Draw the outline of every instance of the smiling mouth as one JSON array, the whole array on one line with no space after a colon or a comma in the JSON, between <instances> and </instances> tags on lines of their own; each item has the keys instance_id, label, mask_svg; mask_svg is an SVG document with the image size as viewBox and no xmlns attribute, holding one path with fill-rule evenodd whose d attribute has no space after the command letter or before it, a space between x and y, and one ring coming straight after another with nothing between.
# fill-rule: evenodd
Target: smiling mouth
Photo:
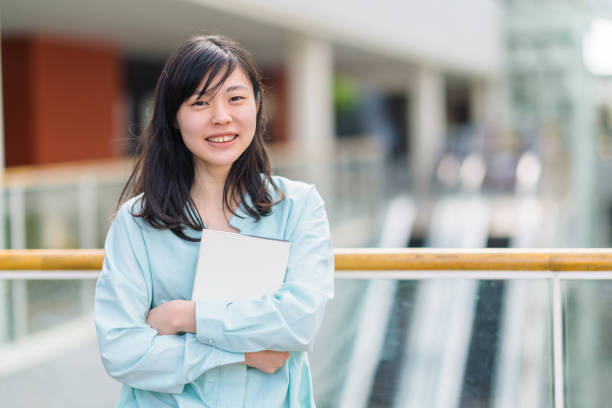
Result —
<instances>
[{"instance_id":1,"label":"smiling mouth","mask_svg":"<svg viewBox=\"0 0 612 408\"><path fill-rule=\"evenodd\" d=\"M233 135L229 135L210 137L209 137L204 140L214 143L225 143L233 141L234 139L238 137L238 136L239 135L235 134Z\"/></svg>"}]
</instances>

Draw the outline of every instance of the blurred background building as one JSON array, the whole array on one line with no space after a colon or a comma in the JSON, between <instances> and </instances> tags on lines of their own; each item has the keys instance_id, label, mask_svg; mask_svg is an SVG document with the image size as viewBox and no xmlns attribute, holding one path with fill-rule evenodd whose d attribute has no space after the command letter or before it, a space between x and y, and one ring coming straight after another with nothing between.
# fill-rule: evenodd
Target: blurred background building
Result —
<instances>
[{"instance_id":1,"label":"blurred background building","mask_svg":"<svg viewBox=\"0 0 612 408\"><path fill-rule=\"evenodd\" d=\"M335 247L608 247L612 238L612 107L612 19L612 2L601 0L465 0L458 4L437 0L410 2L235 0L129 0L87 1L0 0L3 132L0 147L4 185L0 196L1 248L101 248L116 202L151 112L153 90L164 63L174 48L191 35L226 34L252 52L264 75L270 153L276 174L316 183L326 201ZM549 287L545 281L437 281L340 280L311 359L318 405L324 407L552 407ZM0 280L0 405L10 407L49 406L102 407L115 405L119 385L106 376L98 358L91 314L94 279L77 280ZM612 346L606 339L610 284L579 282L566 286L567 406L605 406L612 395L601 379L611 374Z\"/></svg>"}]
</instances>

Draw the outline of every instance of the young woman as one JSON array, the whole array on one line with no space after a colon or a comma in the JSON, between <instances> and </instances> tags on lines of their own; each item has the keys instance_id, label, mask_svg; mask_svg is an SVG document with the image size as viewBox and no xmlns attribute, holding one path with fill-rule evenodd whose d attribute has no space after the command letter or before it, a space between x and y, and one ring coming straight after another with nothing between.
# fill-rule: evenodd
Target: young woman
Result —
<instances>
[{"instance_id":1,"label":"young woman","mask_svg":"<svg viewBox=\"0 0 612 408\"><path fill-rule=\"evenodd\" d=\"M333 254L326 213L320 196L314 186L271 175L263 140L262 83L249 54L236 43L222 36L194 37L180 46L165 66L157 84L153 116L145 134L144 147L120 199L120 206L106 238L104 268L96 286L95 319L101 360L109 374L124 384L119 399L119 407L314 407L309 365L306 352L311 348L327 302L333 295ZM291 246L285 282L277 291L251 301L190 301L202 228L207 228L291 241Z\"/></svg>"}]
</instances>

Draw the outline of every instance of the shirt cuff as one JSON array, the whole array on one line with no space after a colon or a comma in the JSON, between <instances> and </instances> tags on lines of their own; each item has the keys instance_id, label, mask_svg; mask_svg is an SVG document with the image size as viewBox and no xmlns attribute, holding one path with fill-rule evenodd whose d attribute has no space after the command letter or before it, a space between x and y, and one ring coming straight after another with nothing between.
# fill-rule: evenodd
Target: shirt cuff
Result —
<instances>
[{"instance_id":1,"label":"shirt cuff","mask_svg":"<svg viewBox=\"0 0 612 408\"><path fill-rule=\"evenodd\" d=\"M212 346L220 347L221 343L224 338L224 326L223 317L228 301L211 301L202 300L200 301L196 301L196 338L203 343Z\"/></svg>"},{"instance_id":2,"label":"shirt cuff","mask_svg":"<svg viewBox=\"0 0 612 408\"><path fill-rule=\"evenodd\" d=\"M198 364L193 364L190 369L186 374L188 382L192 382L209 370L217 367L246 362L244 353L231 352L208 346L202 343L191 333L186 333L186 348L185 353L186 361L201 362Z\"/></svg>"}]
</instances>

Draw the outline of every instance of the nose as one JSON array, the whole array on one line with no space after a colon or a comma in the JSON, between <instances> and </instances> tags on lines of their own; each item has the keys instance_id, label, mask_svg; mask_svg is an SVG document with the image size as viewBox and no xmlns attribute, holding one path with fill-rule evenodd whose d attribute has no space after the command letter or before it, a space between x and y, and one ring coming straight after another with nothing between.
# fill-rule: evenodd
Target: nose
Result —
<instances>
[{"instance_id":1,"label":"nose","mask_svg":"<svg viewBox=\"0 0 612 408\"><path fill-rule=\"evenodd\" d=\"M229 113L228 107L222 103L218 103L213 105L211 120L213 124L218 125L228 124L231 120L231 116Z\"/></svg>"}]
</instances>

